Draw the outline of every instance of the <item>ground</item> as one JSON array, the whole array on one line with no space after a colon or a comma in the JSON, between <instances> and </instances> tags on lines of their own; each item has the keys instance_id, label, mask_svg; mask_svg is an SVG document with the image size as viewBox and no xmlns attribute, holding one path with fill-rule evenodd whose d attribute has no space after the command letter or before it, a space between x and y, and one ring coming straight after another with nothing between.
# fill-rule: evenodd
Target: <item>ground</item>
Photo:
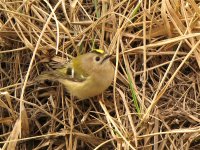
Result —
<instances>
[{"instance_id":1,"label":"ground","mask_svg":"<svg viewBox=\"0 0 200 150\"><path fill-rule=\"evenodd\" d=\"M200 65L200 13L199 8L200 2L196 0L174 0L125 0L121 1L113 0L84 0L80 1L76 0L71 1L65 0L56 1L38 0L17 0L5 0L0 2L0 132L0 148L5 149L33 149L37 150L52 149L146 149L156 149L161 150L170 149L193 150L200 149ZM81 100L71 96L60 83L47 80L39 83L35 80L39 75L67 62L74 57L88 52L94 49L102 49L112 55L111 61L115 67L114 81L110 87L100 95L89 99Z\"/></svg>"}]
</instances>

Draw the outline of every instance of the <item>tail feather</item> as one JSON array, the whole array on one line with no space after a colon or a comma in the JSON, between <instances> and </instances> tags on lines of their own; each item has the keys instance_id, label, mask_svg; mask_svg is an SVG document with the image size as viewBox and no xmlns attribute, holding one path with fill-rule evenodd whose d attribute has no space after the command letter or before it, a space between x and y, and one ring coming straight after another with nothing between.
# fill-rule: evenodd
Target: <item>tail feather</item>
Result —
<instances>
[{"instance_id":1,"label":"tail feather","mask_svg":"<svg viewBox=\"0 0 200 150\"><path fill-rule=\"evenodd\" d=\"M46 72L42 74L35 78L37 79L34 80L38 81L49 80L55 81L58 81L59 75L57 74L53 71L49 72Z\"/></svg>"}]
</instances>

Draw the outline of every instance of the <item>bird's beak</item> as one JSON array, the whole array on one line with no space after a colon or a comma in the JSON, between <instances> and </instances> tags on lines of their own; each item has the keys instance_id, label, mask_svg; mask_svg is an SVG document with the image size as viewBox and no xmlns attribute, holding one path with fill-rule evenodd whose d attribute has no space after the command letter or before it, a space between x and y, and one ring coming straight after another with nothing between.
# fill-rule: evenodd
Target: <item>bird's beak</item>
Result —
<instances>
[{"instance_id":1,"label":"bird's beak","mask_svg":"<svg viewBox=\"0 0 200 150\"><path fill-rule=\"evenodd\" d=\"M111 57L113 55L110 55L106 54L103 59L101 63L101 64Z\"/></svg>"}]
</instances>

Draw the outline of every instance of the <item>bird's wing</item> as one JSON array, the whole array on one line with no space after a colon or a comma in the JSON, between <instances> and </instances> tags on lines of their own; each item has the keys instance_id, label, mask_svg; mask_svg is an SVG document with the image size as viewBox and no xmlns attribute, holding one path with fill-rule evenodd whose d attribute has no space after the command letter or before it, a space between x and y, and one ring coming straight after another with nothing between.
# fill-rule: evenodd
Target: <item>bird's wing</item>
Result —
<instances>
[{"instance_id":1,"label":"bird's wing","mask_svg":"<svg viewBox=\"0 0 200 150\"><path fill-rule=\"evenodd\" d=\"M72 63L68 63L64 68L65 68L65 72L67 79L75 82L82 82L86 80L88 76L87 74L83 74L79 72L75 69L74 68L72 65Z\"/></svg>"},{"instance_id":2,"label":"bird's wing","mask_svg":"<svg viewBox=\"0 0 200 150\"><path fill-rule=\"evenodd\" d=\"M83 74L82 74L79 72L75 71L72 65L72 63L68 63L66 64L62 67L58 69L56 69L54 74L58 74L56 76L61 78L70 80L71 81L77 82L81 82L85 81L88 76L89 75Z\"/></svg>"},{"instance_id":3,"label":"bird's wing","mask_svg":"<svg viewBox=\"0 0 200 150\"><path fill-rule=\"evenodd\" d=\"M88 76L88 75L84 73L84 74L79 73L81 72L74 71L77 70L73 68L72 63L68 62L70 63L66 63L65 65L59 66L60 67L54 70L44 72L36 78L37 81L42 80L50 80L59 81L57 80L62 79L66 80L65 79L75 82L82 82L86 80Z\"/></svg>"}]
</instances>

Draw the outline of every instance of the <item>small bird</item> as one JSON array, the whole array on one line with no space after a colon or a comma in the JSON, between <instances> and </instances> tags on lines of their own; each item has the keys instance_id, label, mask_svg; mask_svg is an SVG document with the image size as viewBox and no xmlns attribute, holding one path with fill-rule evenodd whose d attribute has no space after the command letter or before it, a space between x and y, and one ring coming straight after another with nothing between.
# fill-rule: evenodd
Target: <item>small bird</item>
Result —
<instances>
[{"instance_id":1,"label":"small bird","mask_svg":"<svg viewBox=\"0 0 200 150\"><path fill-rule=\"evenodd\" d=\"M57 81L64 85L68 92L77 97L81 99L85 99L87 98L96 96L100 94L110 86L114 77L114 68L110 60L111 55L108 54L104 51L99 49L95 49L95 50L85 54L77 56L78 57L73 58L70 62L65 64L62 68L59 68L55 70L47 72L38 76L36 80L50 80Z\"/></svg>"}]
</instances>

